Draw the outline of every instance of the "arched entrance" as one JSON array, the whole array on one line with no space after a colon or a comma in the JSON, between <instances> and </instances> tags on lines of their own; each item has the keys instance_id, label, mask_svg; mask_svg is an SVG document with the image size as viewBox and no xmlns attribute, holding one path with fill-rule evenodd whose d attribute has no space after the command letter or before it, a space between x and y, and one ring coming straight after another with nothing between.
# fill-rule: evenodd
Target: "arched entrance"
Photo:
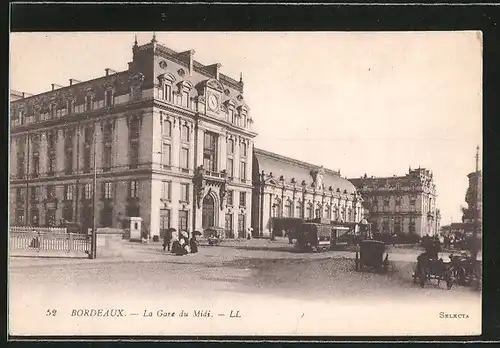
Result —
<instances>
[{"instance_id":1,"label":"arched entrance","mask_svg":"<svg viewBox=\"0 0 500 348\"><path fill-rule=\"evenodd\" d=\"M209 194L204 197L202 205L202 225L203 229L215 226L215 202L213 196Z\"/></svg>"}]
</instances>

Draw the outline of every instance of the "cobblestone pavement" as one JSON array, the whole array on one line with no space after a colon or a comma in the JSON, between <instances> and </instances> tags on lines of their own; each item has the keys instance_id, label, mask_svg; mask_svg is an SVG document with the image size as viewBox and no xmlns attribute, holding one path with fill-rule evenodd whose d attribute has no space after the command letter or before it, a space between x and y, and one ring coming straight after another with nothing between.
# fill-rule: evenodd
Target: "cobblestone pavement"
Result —
<instances>
[{"instance_id":1,"label":"cobblestone pavement","mask_svg":"<svg viewBox=\"0 0 500 348\"><path fill-rule=\"evenodd\" d=\"M317 253L299 253L285 241L252 240L248 241L228 241L216 247L201 245L197 254L178 256L163 252L161 243L142 244L128 242L121 258L88 260L60 259L10 258L9 282L10 310L17 314L13 319L26 325L27 320L18 313L30 313L30 331L41 329L33 323L47 320L40 311L55 307L61 312L69 313L75 308L93 308L97 306L119 306L141 310L147 307L158 308L165 306L190 308L189 302L201 303L208 308L228 308L229 304L238 303L245 312L256 316L253 326L256 331L263 319L257 316L257 310L266 311L265 317L273 315L285 325L287 318L283 316L284 310L324 313L324 320L334 320L336 311L342 311L353 320L366 320L381 313L394 314L404 306L411 306L409 312L421 311L435 319L440 310L451 308L451 310L467 310L477 316L481 294L466 287L454 286L449 292L442 283L431 282L423 289L412 282L411 275L415 258L409 253L392 254L392 266L387 275L373 272L355 272L354 267L354 252L336 251ZM70 321L61 319L57 327L75 330ZM436 303L431 312L423 311L422 305ZM357 311L374 311L367 317L357 317ZM98 333L99 325L88 322L88 328ZM352 313L346 303L362 307ZM195 329L201 334L210 328L201 326ZM235 333L250 329L246 327L234 327ZM142 330L153 330L153 326L142 324ZM342 330L349 330L355 327L341 324ZM107 326L106 330L119 330L112 326ZM267 330L267 325L257 330ZM328 311L321 312L325 305Z\"/></svg>"}]
</instances>

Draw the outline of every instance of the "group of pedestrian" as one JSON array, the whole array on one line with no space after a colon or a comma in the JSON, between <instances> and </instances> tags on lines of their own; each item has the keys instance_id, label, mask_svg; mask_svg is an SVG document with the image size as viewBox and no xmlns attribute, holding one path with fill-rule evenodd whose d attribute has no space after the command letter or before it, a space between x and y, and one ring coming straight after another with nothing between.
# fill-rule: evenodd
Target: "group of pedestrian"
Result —
<instances>
[{"instance_id":1,"label":"group of pedestrian","mask_svg":"<svg viewBox=\"0 0 500 348\"><path fill-rule=\"evenodd\" d=\"M193 234L190 239L187 231L180 232L178 237L172 235L172 232L165 232L164 234L163 251L167 250L176 255L181 256L191 253L198 253L198 241L195 234Z\"/></svg>"}]
</instances>

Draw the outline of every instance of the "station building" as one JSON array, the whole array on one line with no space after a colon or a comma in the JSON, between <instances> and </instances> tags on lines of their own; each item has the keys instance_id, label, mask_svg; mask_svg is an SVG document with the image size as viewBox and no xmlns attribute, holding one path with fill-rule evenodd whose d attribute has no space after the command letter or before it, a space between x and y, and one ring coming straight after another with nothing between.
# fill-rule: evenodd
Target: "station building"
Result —
<instances>
[{"instance_id":1,"label":"station building","mask_svg":"<svg viewBox=\"0 0 500 348\"><path fill-rule=\"evenodd\" d=\"M143 218L142 228L152 237L169 227L190 231L210 226L227 226L233 236L243 235L251 223L253 145L256 134L252 129L253 121L243 93L244 82L221 74L221 64L204 65L194 59L195 51L176 52L158 43L153 35L152 41L140 46L135 40L132 49L133 57L126 70L117 72L107 68L104 76L85 82L70 79L68 87L53 84L50 91L36 95L13 91L10 107L10 216L12 225L55 226L62 220L78 222L91 228L93 217L93 197L94 153L97 179L95 212L98 227L120 227L124 218L136 216Z\"/></svg>"},{"instance_id":2,"label":"station building","mask_svg":"<svg viewBox=\"0 0 500 348\"><path fill-rule=\"evenodd\" d=\"M352 183L341 177L340 172L328 169L260 149L254 147L253 158L253 176L254 185L252 197L252 228L262 236L270 236L276 225L276 221L291 219L311 220L316 219L332 223L347 225L354 230L363 218L363 200ZM284 231L275 231L277 235Z\"/></svg>"}]
</instances>

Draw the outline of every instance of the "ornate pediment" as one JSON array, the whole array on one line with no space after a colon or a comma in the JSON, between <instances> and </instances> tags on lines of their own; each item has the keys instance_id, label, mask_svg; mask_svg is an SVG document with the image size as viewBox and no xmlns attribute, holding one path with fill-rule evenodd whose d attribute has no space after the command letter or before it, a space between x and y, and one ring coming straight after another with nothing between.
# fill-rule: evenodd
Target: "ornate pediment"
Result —
<instances>
[{"instance_id":1,"label":"ornate pediment","mask_svg":"<svg viewBox=\"0 0 500 348\"><path fill-rule=\"evenodd\" d=\"M211 79L206 81L206 86L216 90L222 93L224 90L223 86L219 81L214 79Z\"/></svg>"}]
</instances>

